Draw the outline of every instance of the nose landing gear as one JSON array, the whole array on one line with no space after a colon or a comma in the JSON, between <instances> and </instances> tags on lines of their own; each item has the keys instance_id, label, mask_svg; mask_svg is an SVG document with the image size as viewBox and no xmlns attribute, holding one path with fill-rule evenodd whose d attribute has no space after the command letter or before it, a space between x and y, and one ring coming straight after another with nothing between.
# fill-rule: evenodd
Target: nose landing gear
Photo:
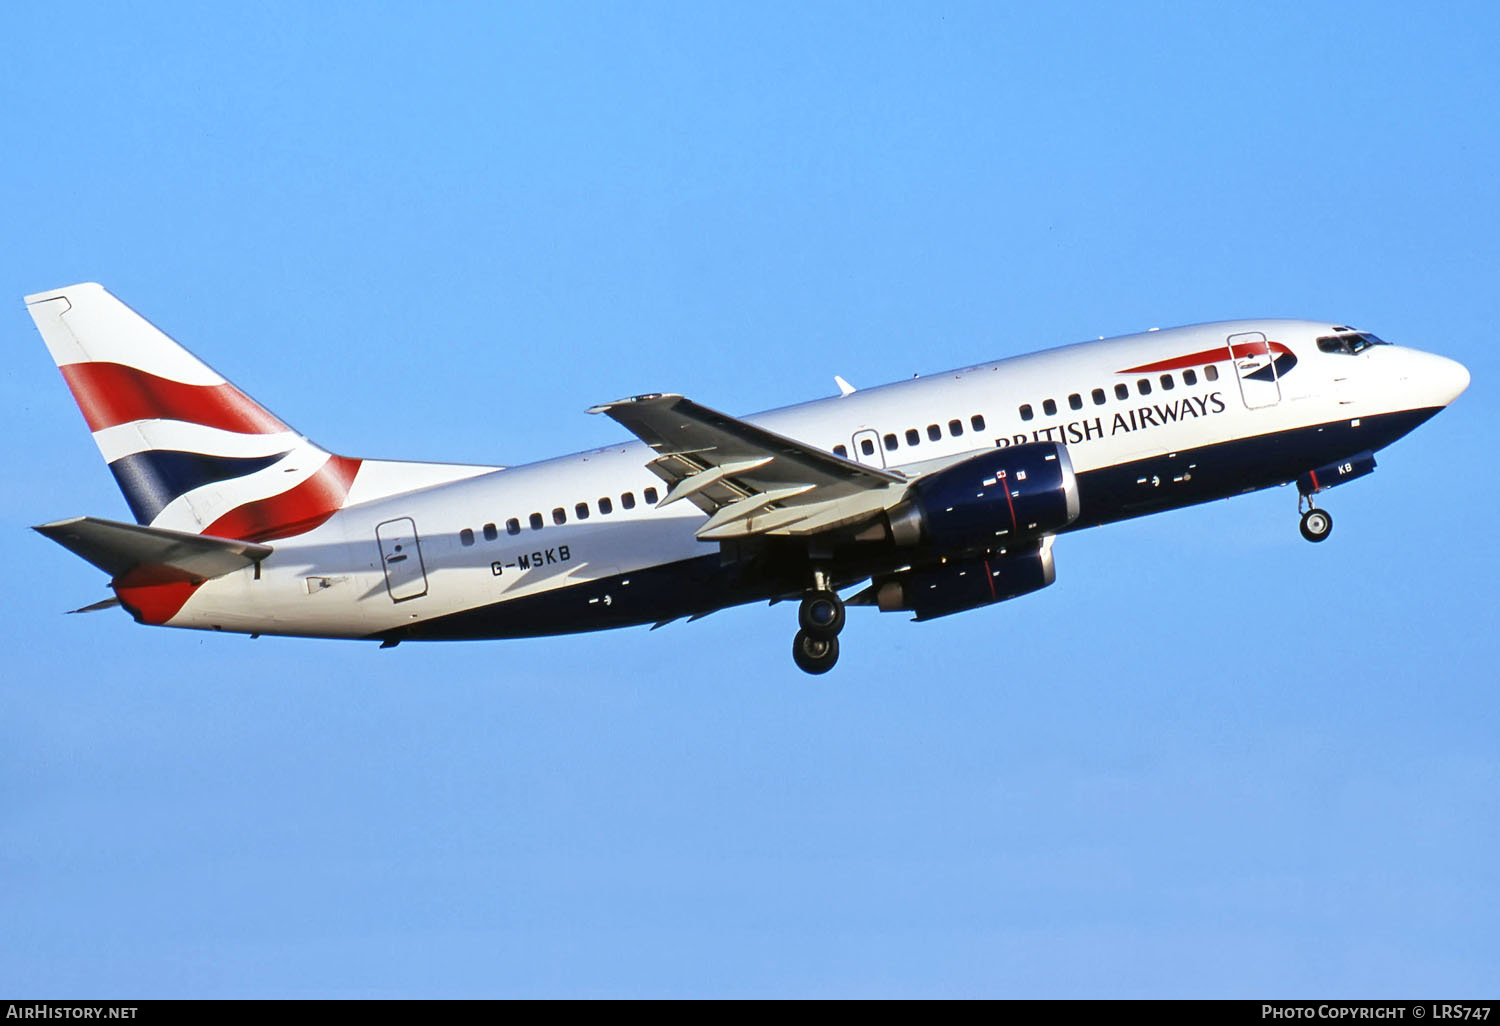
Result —
<instances>
[{"instance_id":1,"label":"nose landing gear","mask_svg":"<svg viewBox=\"0 0 1500 1026\"><path fill-rule=\"evenodd\" d=\"M1321 542L1331 534L1333 519L1329 513L1315 506L1314 495L1324 490L1371 473L1377 467L1373 452L1366 450L1338 462L1325 465L1301 474L1297 479L1299 495L1299 512L1306 508L1302 514L1300 528L1303 537L1311 542ZM1356 418L1350 424L1357 428L1360 422Z\"/></svg>"},{"instance_id":2,"label":"nose landing gear","mask_svg":"<svg viewBox=\"0 0 1500 1026\"><path fill-rule=\"evenodd\" d=\"M1299 510L1304 500L1308 504L1300 519L1300 532L1308 542L1322 542L1328 538L1332 530L1333 520L1330 513L1325 510L1313 506L1311 496L1299 496Z\"/></svg>"},{"instance_id":3,"label":"nose landing gear","mask_svg":"<svg viewBox=\"0 0 1500 1026\"><path fill-rule=\"evenodd\" d=\"M1311 508L1302 515L1300 526L1300 532L1305 539L1311 542L1320 542L1326 540L1331 533L1332 525L1331 515L1327 511L1316 508Z\"/></svg>"},{"instance_id":4,"label":"nose landing gear","mask_svg":"<svg viewBox=\"0 0 1500 1026\"><path fill-rule=\"evenodd\" d=\"M846 615L844 603L830 585L826 571L814 570L812 587L805 593L799 608L799 629L793 641L793 659L798 668L810 674L822 674L832 669L839 657L838 635L845 625Z\"/></svg>"}]
</instances>

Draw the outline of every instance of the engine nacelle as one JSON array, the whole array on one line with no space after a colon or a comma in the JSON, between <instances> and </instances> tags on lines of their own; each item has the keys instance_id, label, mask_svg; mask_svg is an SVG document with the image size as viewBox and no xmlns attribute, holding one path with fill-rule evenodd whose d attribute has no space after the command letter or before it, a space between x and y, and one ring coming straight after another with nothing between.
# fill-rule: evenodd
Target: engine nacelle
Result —
<instances>
[{"instance_id":1,"label":"engine nacelle","mask_svg":"<svg viewBox=\"0 0 1500 1026\"><path fill-rule=\"evenodd\" d=\"M1014 547L1016 543L1060 530L1078 517L1080 508L1078 486L1066 447L1053 441L1017 445L985 452L919 479L912 487L910 497L890 514L891 537L899 545L928 544L942 551L957 552Z\"/></svg>"},{"instance_id":2,"label":"engine nacelle","mask_svg":"<svg viewBox=\"0 0 1500 1026\"><path fill-rule=\"evenodd\" d=\"M998 553L986 558L950 561L936 567L905 571L875 584L875 601L882 612L910 610L918 621L931 619L1006 600L1046 587L1056 579L1052 554L1052 537L1048 536L1023 551Z\"/></svg>"}]
</instances>

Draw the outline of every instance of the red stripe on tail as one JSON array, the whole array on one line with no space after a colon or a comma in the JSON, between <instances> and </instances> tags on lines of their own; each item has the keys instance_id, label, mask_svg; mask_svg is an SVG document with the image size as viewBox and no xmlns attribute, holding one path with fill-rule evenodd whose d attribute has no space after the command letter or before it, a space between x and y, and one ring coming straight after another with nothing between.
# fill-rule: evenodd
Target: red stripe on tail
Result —
<instances>
[{"instance_id":1,"label":"red stripe on tail","mask_svg":"<svg viewBox=\"0 0 1500 1026\"><path fill-rule=\"evenodd\" d=\"M252 541L267 541L301 534L320 526L342 507L362 460L335 455L312 477L284 493L244 504L228 512L209 525L202 533L213 536Z\"/></svg>"},{"instance_id":2,"label":"red stripe on tail","mask_svg":"<svg viewBox=\"0 0 1500 1026\"><path fill-rule=\"evenodd\" d=\"M203 532L213 536L260 541L288 537L310 531L325 522L342 506L362 461L333 455L317 473L303 483L279 495L244 504L219 518ZM110 583L124 606L142 623L162 625L173 618L203 582L173 567L143 565Z\"/></svg>"},{"instance_id":3,"label":"red stripe on tail","mask_svg":"<svg viewBox=\"0 0 1500 1026\"><path fill-rule=\"evenodd\" d=\"M175 568L156 566L142 566L110 582L111 586L123 605L139 622L152 625L164 625L176 615L202 582Z\"/></svg>"},{"instance_id":4,"label":"red stripe on tail","mask_svg":"<svg viewBox=\"0 0 1500 1026\"><path fill-rule=\"evenodd\" d=\"M283 432L291 429L229 383L212 386L183 384L117 363L94 362L63 365L60 369L92 431L144 419L180 420L234 432L255 434Z\"/></svg>"}]
</instances>

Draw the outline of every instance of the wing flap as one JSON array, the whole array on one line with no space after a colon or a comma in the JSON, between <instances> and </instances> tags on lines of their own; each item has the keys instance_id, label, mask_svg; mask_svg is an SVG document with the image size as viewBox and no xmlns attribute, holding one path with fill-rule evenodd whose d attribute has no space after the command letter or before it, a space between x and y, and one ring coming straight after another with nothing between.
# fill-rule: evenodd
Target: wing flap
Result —
<instances>
[{"instance_id":1,"label":"wing flap","mask_svg":"<svg viewBox=\"0 0 1500 1026\"><path fill-rule=\"evenodd\" d=\"M89 517L77 517L38 526L34 529L117 579L142 569L151 569L160 578L198 582L221 576L261 562L273 552L272 546Z\"/></svg>"},{"instance_id":2,"label":"wing flap","mask_svg":"<svg viewBox=\"0 0 1500 1026\"><path fill-rule=\"evenodd\" d=\"M744 474L759 469L769 463L774 457L766 456L755 459L738 461L707 467L677 479L665 497L658 503L658 507L664 506L702 491L711 486L720 484L726 478ZM732 487L726 483L724 487Z\"/></svg>"},{"instance_id":3,"label":"wing flap","mask_svg":"<svg viewBox=\"0 0 1500 1026\"><path fill-rule=\"evenodd\" d=\"M710 517L697 533L705 541L761 534L817 533L797 525L811 520L824 530L877 514L899 502L908 480L901 474L862 464L695 403L680 395L653 393L595 407L589 412L606 414L639 437L658 454L646 465L670 486L659 506L686 499Z\"/></svg>"},{"instance_id":4,"label":"wing flap","mask_svg":"<svg viewBox=\"0 0 1500 1026\"><path fill-rule=\"evenodd\" d=\"M783 485L792 483L847 484L858 488L905 482L903 476L878 468L866 466L704 406L676 394L649 394L593 407L589 412L606 414L630 430L661 456L685 456L714 466L770 456L771 460L754 470L744 472L752 481Z\"/></svg>"}]
</instances>

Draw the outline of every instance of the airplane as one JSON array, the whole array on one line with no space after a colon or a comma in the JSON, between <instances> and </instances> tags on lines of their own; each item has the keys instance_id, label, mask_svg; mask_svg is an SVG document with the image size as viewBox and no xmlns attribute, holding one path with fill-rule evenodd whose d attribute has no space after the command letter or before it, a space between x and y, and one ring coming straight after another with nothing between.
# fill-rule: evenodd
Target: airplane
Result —
<instances>
[{"instance_id":1,"label":"airplane","mask_svg":"<svg viewBox=\"0 0 1500 1026\"><path fill-rule=\"evenodd\" d=\"M29 295L25 301L136 521L80 516L34 528L107 573L115 596L74 612L121 606L142 624L239 633L372 640L387 648L404 641L518 638L689 620L748 601L798 601L794 664L815 675L835 666L848 605L909 614L920 622L1009 600L1054 583L1054 540L1071 531L1296 482L1302 536L1324 542L1334 523L1316 496L1375 470L1375 454L1455 401L1471 380L1460 362L1394 344L1344 324L1290 319L1227 321L1100 339L864 389L836 377L839 395L738 418L672 393L643 394L593 407L635 439L517 467L360 459L333 453L302 436L96 283Z\"/></svg>"}]
</instances>

